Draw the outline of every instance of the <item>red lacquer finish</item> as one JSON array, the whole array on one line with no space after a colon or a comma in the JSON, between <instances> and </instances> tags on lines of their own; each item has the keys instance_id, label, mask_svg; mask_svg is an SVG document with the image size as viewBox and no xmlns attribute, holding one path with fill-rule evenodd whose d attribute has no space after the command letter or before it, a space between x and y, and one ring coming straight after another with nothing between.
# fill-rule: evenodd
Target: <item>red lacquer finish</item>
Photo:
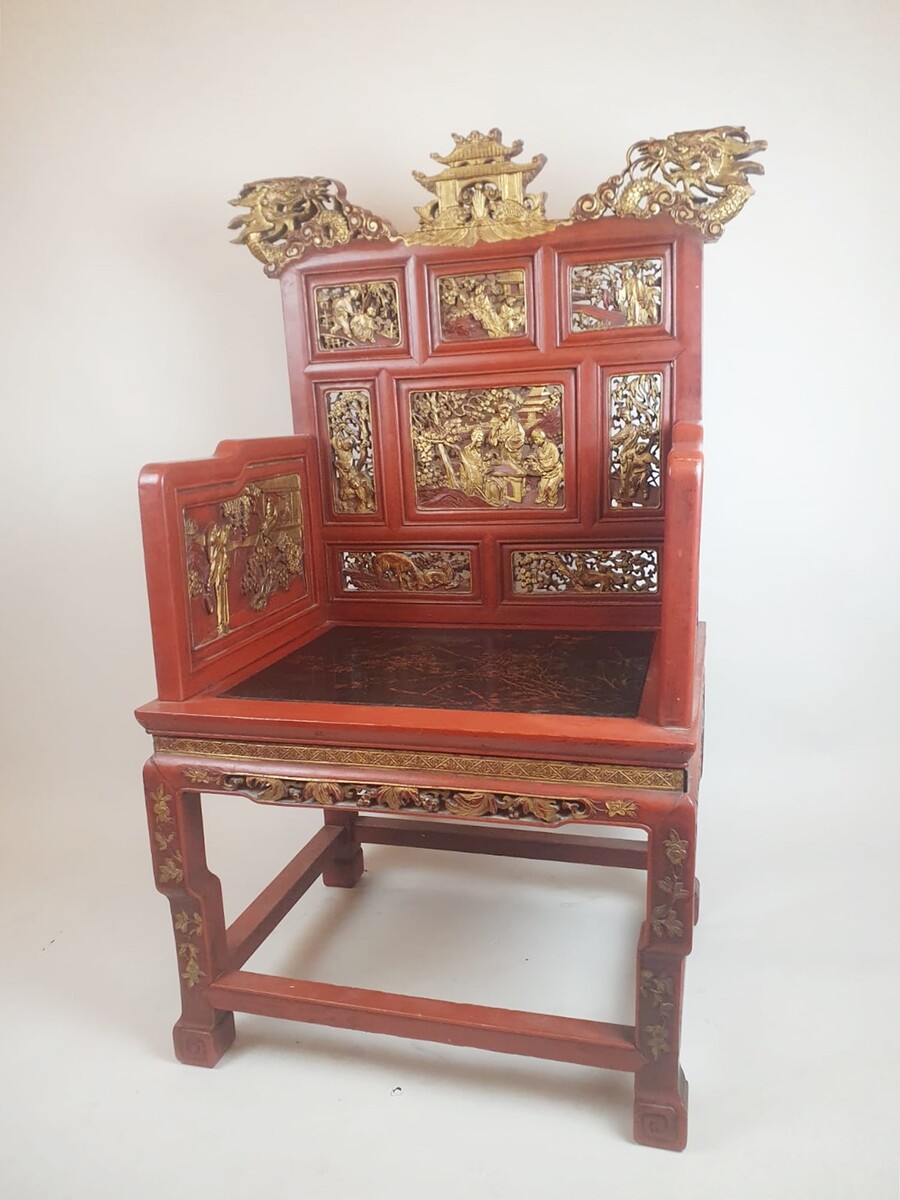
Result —
<instances>
[{"instance_id":1,"label":"red lacquer finish","mask_svg":"<svg viewBox=\"0 0 900 1200\"><path fill-rule=\"evenodd\" d=\"M212 1066L233 1040L235 1010L633 1071L637 1141L677 1150L686 1144L687 1090L679 1057L684 966L696 912L696 810L702 736L703 638L697 611L702 465L700 391L700 237L662 217L579 222L536 237L456 249L367 242L310 254L285 269L282 285L295 437L222 443L211 459L146 468L140 481L146 563L159 694L137 717L157 741L145 775L156 886L171 899L183 1006L174 1034L181 1061ZM260 976L240 968L314 881L350 888L360 879L367 842L631 868L647 872L647 908L637 952L635 1024L626 1027ZM244 794L257 803L322 807L324 827L228 929L218 881L206 867L199 792ZM585 267L649 261L661 263L662 290L651 320L628 325L622 312L604 323L604 297L585 291ZM648 840L553 836L568 821L643 828ZM649 381L638 395L654 435L640 443L621 414L621 389ZM583 645L596 657L561 676L560 665ZM509 695L536 697L517 712Z\"/></svg>"}]
</instances>

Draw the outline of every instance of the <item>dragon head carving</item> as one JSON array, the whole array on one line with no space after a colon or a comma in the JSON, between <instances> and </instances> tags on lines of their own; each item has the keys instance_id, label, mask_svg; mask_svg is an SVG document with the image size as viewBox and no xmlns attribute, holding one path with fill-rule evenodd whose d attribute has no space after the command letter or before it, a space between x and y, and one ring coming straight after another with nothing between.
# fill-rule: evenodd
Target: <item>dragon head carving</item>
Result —
<instances>
[{"instance_id":1,"label":"dragon head carving","mask_svg":"<svg viewBox=\"0 0 900 1200\"><path fill-rule=\"evenodd\" d=\"M323 177L285 177L260 180L244 185L239 196L228 203L250 210L235 217L228 228L241 230L233 242L246 245L253 255L264 264L268 275L278 275L289 261L298 258L310 247L326 248L344 244L357 237L375 240L396 238L396 232L388 223L347 200L345 187L339 182Z\"/></svg>"},{"instance_id":2,"label":"dragon head carving","mask_svg":"<svg viewBox=\"0 0 900 1200\"><path fill-rule=\"evenodd\" d=\"M709 129L677 132L664 139L652 139L638 142L629 149L625 170L599 187L596 192L580 198L572 212L573 219L582 220L610 214L622 217L651 217L666 212L677 222L694 226L707 241L717 240L727 222L737 215L754 191L747 176L764 174L764 167L749 157L766 149L767 141L750 139L745 128L740 126L721 126Z\"/></svg>"},{"instance_id":3,"label":"dragon head carving","mask_svg":"<svg viewBox=\"0 0 900 1200\"><path fill-rule=\"evenodd\" d=\"M751 155L766 150L767 142L762 140L752 141L744 127L721 126L712 129L677 132L665 139L639 142L628 153L628 170L634 173L651 174L658 171L662 177L675 186L693 187L710 196L719 196L721 188L747 188L753 194L747 175L764 173L764 165L754 161L747 161Z\"/></svg>"}]
</instances>

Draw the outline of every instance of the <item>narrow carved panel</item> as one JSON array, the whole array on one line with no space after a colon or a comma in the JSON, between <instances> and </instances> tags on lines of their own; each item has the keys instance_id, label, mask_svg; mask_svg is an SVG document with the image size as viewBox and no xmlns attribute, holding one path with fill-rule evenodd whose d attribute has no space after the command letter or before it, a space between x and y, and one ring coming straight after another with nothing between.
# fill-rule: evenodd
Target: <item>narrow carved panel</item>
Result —
<instances>
[{"instance_id":1,"label":"narrow carved panel","mask_svg":"<svg viewBox=\"0 0 900 1200\"><path fill-rule=\"evenodd\" d=\"M413 391L408 397L417 502L420 508L492 509L562 507L564 482L563 387L555 383L538 385L460 390Z\"/></svg>"},{"instance_id":2,"label":"narrow carved panel","mask_svg":"<svg viewBox=\"0 0 900 1200\"><path fill-rule=\"evenodd\" d=\"M513 591L518 594L596 594L600 593L653 594L658 592L658 555L655 549L547 550L513 551L512 556Z\"/></svg>"},{"instance_id":3,"label":"narrow carved panel","mask_svg":"<svg viewBox=\"0 0 900 1200\"><path fill-rule=\"evenodd\" d=\"M363 811L402 812L417 811L465 820L497 818L500 822L530 823L557 825L572 820L602 820L610 817L608 801L584 798L574 799L425 787L403 784L352 783L335 780L305 780L275 776L228 773L206 768L185 768L184 775L189 781L224 791L245 794L258 803L291 806L347 807ZM630 817L639 817L638 805L631 803Z\"/></svg>"},{"instance_id":4,"label":"narrow carved panel","mask_svg":"<svg viewBox=\"0 0 900 1200\"><path fill-rule=\"evenodd\" d=\"M598 331L617 327L654 326L660 324L662 311L662 260L658 258L578 265L570 267L570 331L574 333Z\"/></svg>"},{"instance_id":5,"label":"narrow carved panel","mask_svg":"<svg viewBox=\"0 0 900 1200\"><path fill-rule=\"evenodd\" d=\"M443 276L437 282L440 335L442 340L451 342L515 337L524 335L527 327L527 311L525 271L520 269L479 274Z\"/></svg>"},{"instance_id":6,"label":"narrow carved panel","mask_svg":"<svg viewBox=\"0 0 900 1200\"><path fill-rule=\"evenodd\" d=\"M332 461L332 490L335 513L370 513L376 510L376 492L374 470L370 391L366 388L329 390L323 394Z\"/></svg>"},{"instance_id":7,"label":"narrow carved panel","mask_svg":"<svg viewBox=\"0 0 900 1200\"><path fill-rule=\"evenodd\" d=\"M472 564L470 551L421 548L401 550L395 548L378 550L345 550L340 552L341 591L350 594L369 592L417 594L472 594Z\"/></svg>"},{"instance_id":8,"label":"narrow carved panel","mask_svg":"<svg viewBox=\"0 0 900 1200\"><path fill-rule=\"evenodd\" d=\"M218 503L195 505L184 509L185 558L194 648L222 636L268 605L274 593L290 591L304 576L302 520L299 477L293 473L246 485L239 494Z\"/></svg>"},{"instance_id":9,"label":"narrow carved panel","mask_svg":"<svg viewBox=\"0 0 900 1200\"><path fill-rule=\"evenodd\" d=\"M397 284L390 280L315 287L315 310L318 348L322 351L337 352L356 349L398 347L401 343L400 307Z\"/></svg>"},{"instance_id":10,"label":"narrow carved panel","mask_svg":"<svg viewBox=\"0 0 900 1200\"><path fill-rule=\"evenodd\" d=\"M660 430L662 395L662 375L658 371L610 376L608 388L609 454L609 484L610 504L613 509L657 509L661 503Z\"/></svg>"}]
</instances>

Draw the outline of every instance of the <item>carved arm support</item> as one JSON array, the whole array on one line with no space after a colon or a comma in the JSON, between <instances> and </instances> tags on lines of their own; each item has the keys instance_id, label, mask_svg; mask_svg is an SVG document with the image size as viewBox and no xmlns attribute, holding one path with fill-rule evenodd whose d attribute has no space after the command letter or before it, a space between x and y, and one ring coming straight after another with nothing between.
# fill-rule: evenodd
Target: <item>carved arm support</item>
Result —
<instances>
[{"instance_id":1,"label":"carved arm support","mask_svg":"<svg viewBox=\"0 0 900 1200\"><path fill-rule=\"evenodd\" d=\"M667 495L665 525L665 557L660 636L659 724L666 726L687 727L693 720L696 701L694 682L698 618L699 562L703 466L702 427L699 423L679 422L673 426L672 446L667 459Z\"/></svg>"},{"instance_id":2,"label":"carved arm support","mask_svg":"<svg viewBox=\"0 0 900 1200\"><path fill-rule=\"evenodd\" d=\"M289 437L221 443L213 458L170 464L152 464L142 470L139 488L155 662L160 700L182 700L218 682L323 623L320 501L313 439Z\"/></svg>"}]
</instances>

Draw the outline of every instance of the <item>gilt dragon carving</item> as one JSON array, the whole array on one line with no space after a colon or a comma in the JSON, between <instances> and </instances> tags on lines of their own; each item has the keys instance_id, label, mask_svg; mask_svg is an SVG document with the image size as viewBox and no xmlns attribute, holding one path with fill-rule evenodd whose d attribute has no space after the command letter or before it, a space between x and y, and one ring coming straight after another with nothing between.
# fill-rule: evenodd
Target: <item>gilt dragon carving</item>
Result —
<instances>
[{"instance_id":1,"label":"gilt dragon carving","mask_svg":"<svg viewBox=\"0 0 900 1200\"><path fill-rule=\"evenodd\" d=\"M571 211L572 220L578 221L607 216L647 218L666 213L679 223L696 227L706 241L718 241L726 223L735 217L754 193L747 175L764 173L764 167L749 157L768 148L766 140L750 140L745 127L721 126L716 128L675 133L666 138L641 141L629 148L625 170L599 186L595 192L580 197Z\"/></svg>"}]
</instances>

